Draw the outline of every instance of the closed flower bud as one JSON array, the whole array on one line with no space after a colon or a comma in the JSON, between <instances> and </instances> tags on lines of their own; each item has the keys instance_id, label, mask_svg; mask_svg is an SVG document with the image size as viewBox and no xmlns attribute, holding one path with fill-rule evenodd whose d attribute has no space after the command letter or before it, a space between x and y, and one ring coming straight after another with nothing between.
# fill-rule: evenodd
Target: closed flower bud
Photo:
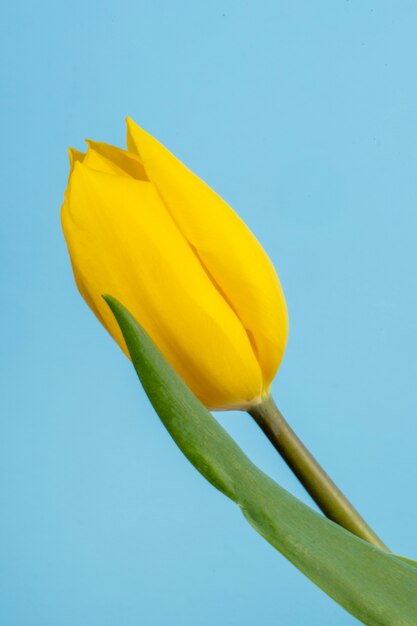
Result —
<instances>
[{"instance_id":1,"label":"closed flower bud","mask_svg":"<svg viewBox=\"0 0 417 626\"><path fill-rule=\"evenodd\" d=\"M231 208L211 189L150 135L128 119L127 152L103 143L89 142L86 154L70 149L71 171L62 211L62 224L72 263L75 279L80 292L94 313L127 354L127 350L119 328L102 295L110 294L122 302L144 328L174 368L202 402L209 408L222 410L252 407L266 397L284 353L288 332L288 321L285 300L278 278L268 257L252 233Z\"/></svg>"}]
</instances>

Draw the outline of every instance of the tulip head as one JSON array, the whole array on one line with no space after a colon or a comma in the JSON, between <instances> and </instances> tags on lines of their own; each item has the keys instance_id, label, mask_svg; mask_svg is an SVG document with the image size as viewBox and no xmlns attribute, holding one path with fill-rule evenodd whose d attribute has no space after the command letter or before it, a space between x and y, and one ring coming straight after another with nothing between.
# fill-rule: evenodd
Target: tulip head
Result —
<instances>
[{"instance_id":1,"label":"tulip head","mask_svg":"<svg viewBox=\"0 0 417 626\"><path fill-rule=\"evenodd\" d=\"M86 154L70 149L71 170L61 214L63 228L78 289L92 310L127 355L127 350L120 330L102 295L110 294L122 302L147 332L167 359L200 400L209 408L221 410L253 407L268 395L270 385L282 360L288 335L288 320L285 300L278 278L268 257L252 233L231 208L211 189L150 135L128 119L127 151L102 143L88 142Z\"/></svg>"}]
</instances>

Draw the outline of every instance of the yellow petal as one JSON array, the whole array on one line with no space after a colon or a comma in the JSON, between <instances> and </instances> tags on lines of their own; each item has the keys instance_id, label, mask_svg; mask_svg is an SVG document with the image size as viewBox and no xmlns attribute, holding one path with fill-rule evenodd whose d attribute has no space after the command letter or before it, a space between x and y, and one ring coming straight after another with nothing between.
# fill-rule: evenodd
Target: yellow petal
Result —
<instances>
[{"instance_id":1,"label":"yellow petal","mask_svg":"<svg viewBox=\"0 0 417 626\"><path fill-rule=\"evenodd\" d=\"M167 207L181 231L196 251L215 285L239 317L253 345L263 373L265 391L267 390L278 368L284 353L288 334L288 318L285 300L279 280L268 257L252 233L232 209L209 187L186 167L154 138L129 119L127 140L128 150L140 155L148 176L159 191Z\"/></svg>"},{"instance_id":2,"label":"yellow petal","mask_svg":"<svg viewBox=\"0 0 417 626\"><path fill-rule=\"evenodd\" d=\"M85 155L84 153L77 150L73 148L69 148L68 153L69 158L70 162L70 174L71 174L74 168L76 162L83 162Z\"/></svg>"},{"instance_id":3,"label":"yellow petal","mask_svg":"<svg viewBox=\"0 0 417 626\"><path fill-rule=\"evenodd\" d=\"M146 172L140 159L137 155L128 152L105 143L87 140L88 150L84 160L84 164L91 168L99 171L132 177L139 180L147 180Z\"/></svg>"},{"instance_id":4,"label":"yellow petal","mask_svg":"<svg viewBox=\"0 0 417 626\"><path fill-rule=\"evenodd\" d=\"M140 322L174 367L204 404L212 408L244 407L260 399L262 391L262 375L246 333L236 315L216 289L196 256L170 216L152 183L95 171L78 162L71 177L62 212L62 223L78 285L88 303L125 352L126 348L118 326L102 297L102 293L110 293L121 301Z\"/></svg>"}]
</instances>

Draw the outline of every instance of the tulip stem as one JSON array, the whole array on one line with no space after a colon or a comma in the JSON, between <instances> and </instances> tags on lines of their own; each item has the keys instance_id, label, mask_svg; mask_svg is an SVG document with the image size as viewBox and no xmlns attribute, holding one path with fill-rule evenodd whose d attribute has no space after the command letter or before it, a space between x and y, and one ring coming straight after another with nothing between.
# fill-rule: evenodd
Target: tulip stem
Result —
<instances>
[{"instance_id":1,"label":"tulip stem","mask_svg":"<svg viewBox=\"0 0 417 626\"><path fill-rule=\"evenodd\" d=\"M248 411L300 481L320 509L327 517L352 533L384 551L389 550L368 525L306 448L289 425L270 396L260 404L252 408Z\"/></svg>"}]
</instances>

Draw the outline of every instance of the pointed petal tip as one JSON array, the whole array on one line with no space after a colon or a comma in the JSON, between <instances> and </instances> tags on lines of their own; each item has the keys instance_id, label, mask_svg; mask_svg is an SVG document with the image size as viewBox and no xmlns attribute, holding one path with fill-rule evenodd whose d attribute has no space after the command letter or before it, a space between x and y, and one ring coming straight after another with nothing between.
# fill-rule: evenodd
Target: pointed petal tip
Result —
<instances>
[{"instance_id":1,"label":"pointed petal tip","mask_svg":"<svg viewBox=\"0 0 417 626\"><path fill-rule=\"evenodd\" d=\"M126 124L128 133L138 133L146 132L141 126L130 117L126 117Z\"/></svg>"},{"instance_id":2,"label":"pointed petal tip","mask_svg":"<svg viewBox=\"0 0 417 626\"><path fill-rule=\"evenodd\" d=\"M131 117L126 117L126 142L128 151L137 155L140 157L140 152L138 148L137 141L135 141L135 135L137 139L137 136L142 130L134 121Z\"/></svg>"},{"instance_id":3,"label":"pointed petal tip","mask_svg":"<svg viewBox=\"0 0 417 626\"><path fill-rule=\"evenodd\" d=\"M68 153L70 168L69 176L71 176L77 163L82 163L85 157L85 153L82 152L74 148L70 147L68 149Z\"/></svg>"},{"instance_id":4,"label":"pointed petal tip","mask_svg":"<svg viewBox=\"0 0 417 626\"><path fill-rule=\"evenodd\" d=\"M70 145L67 151L67 152L70 164L72 165L72 164L76 157L79 151L80 150L77 150L71 146Z\"/></svg>"},{"instance_id":5,"label":"pointed petal tip","mask_svg":"<svg viewBox=\"0 0 417 626\"><path fill-rule=\"evenodd\" d=\"M142 135L147 135L149 134L147 130L141 125L136 122L130 117L126 117L127 132L134 133Z\"/></svg>"},{"instance_id":6,"label":"pointed petal tip","mask_svg":"<svg viewBox=\"0 0 417 626\"><path fill-rule=\"evenodd\" d=\"M84 158L85 154L85 153L70 146L67 151L69 159L71 165L76 161L80 161Z\"/></svg>"}]
</instances>

